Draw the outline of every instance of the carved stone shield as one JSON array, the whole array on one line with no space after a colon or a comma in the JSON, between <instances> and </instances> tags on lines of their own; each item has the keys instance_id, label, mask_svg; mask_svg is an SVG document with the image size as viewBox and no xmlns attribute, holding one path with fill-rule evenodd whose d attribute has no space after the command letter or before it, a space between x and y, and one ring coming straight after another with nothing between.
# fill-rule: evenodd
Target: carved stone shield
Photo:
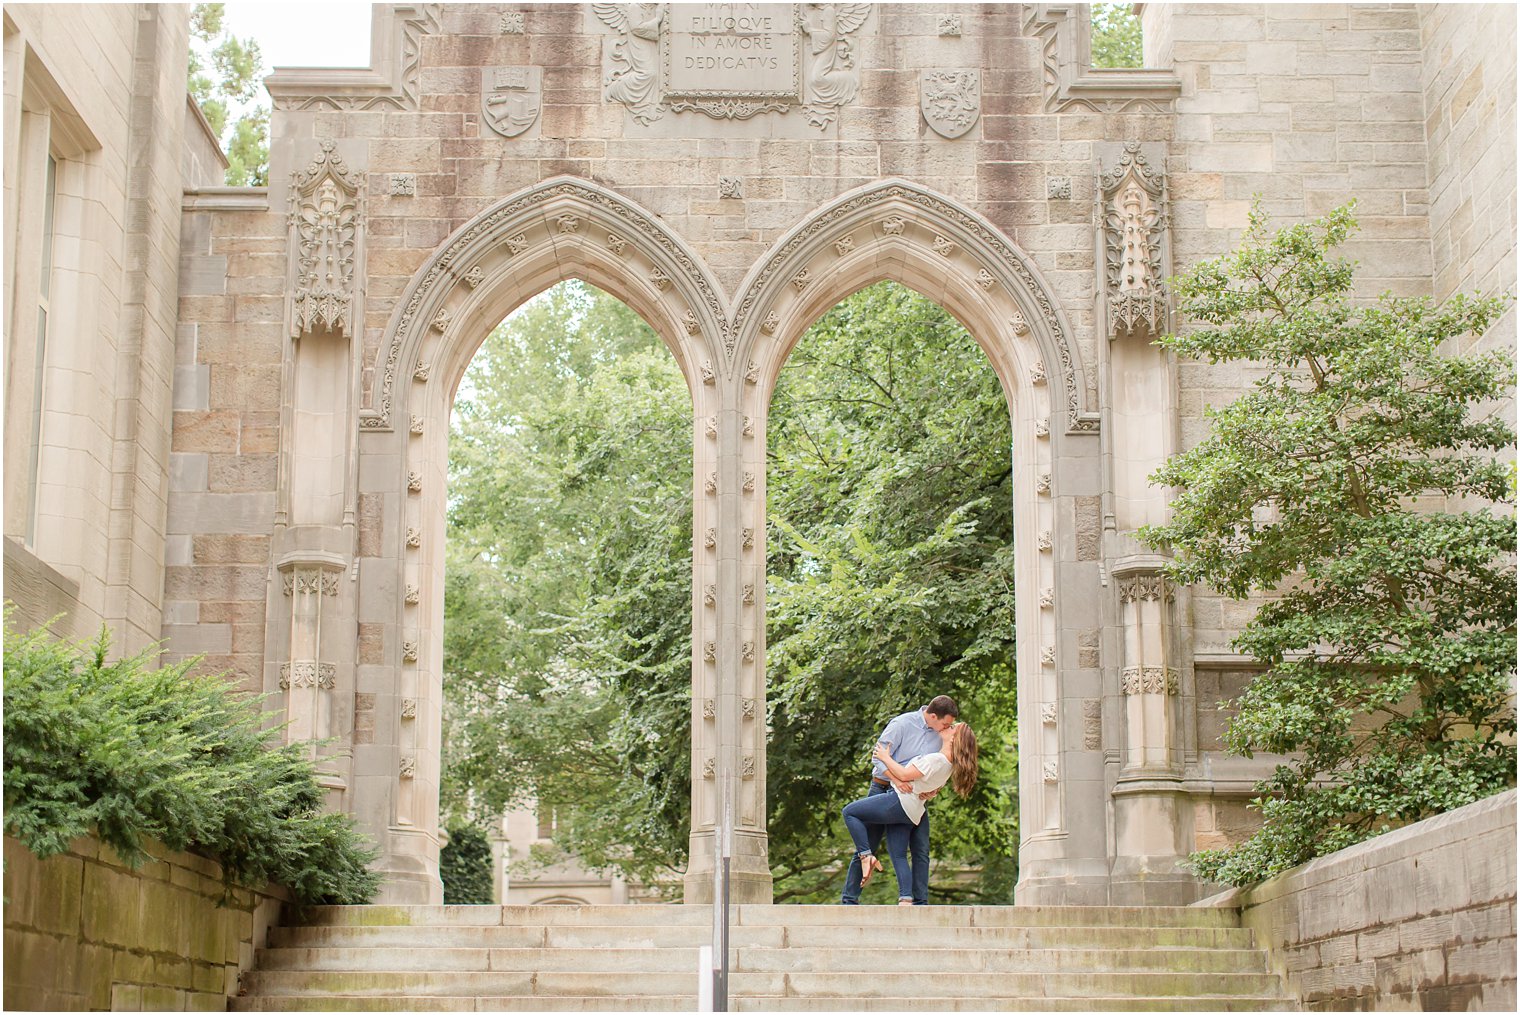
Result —
<instances>
[{"instance_id":1,"label":"carved stone shield","mask_svg":"<svg viewBox=\"0 0 1520 1015\"><path fill-rule=\"evenodd\" d=\"M521 135L534 125L540 114L542 97L541 80L541 68L536 66L514 66L510 67L490 67L482 69L482 122L495 132L509 138Z\"/></svg>"},{"instance_id":2,"label":"carved stone shield","mask_svg":"<svg viewBox=\"0 0 1520 1015\"><path fill-rule=\"evenodd\" d=\"M948 139L958 138L965 134L975 125L980 113L980 71L975 69L958 70L924 70L920 72L920 106L925 120L935 132Z\"/></svg>"}]
</instances>

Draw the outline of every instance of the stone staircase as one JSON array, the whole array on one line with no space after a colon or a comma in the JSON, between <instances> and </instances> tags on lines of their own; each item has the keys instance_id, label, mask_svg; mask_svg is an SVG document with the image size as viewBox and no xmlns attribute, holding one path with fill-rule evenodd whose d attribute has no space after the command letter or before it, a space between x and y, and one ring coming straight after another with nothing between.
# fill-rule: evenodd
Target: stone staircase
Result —
<instances>
[{"instance_id":1,"label":"stone staircase","mask_svg":"<svg viewBox=\"0 0 1520 1015\"><path fill-rule=\"evenodd\" d=\"M731 930L730 1011L1108 1011L1272 1011L1296 1007L1232 910L1146 907L868 907L736 905ZM712 912L704 906L484 906L420 907L369 906L311 908L302 926L274 928L230 1007L235 1011L300 1011L323 1010L663 1011L696 1010L698 947L710 941Z\"/></svg>"}]
</instances>

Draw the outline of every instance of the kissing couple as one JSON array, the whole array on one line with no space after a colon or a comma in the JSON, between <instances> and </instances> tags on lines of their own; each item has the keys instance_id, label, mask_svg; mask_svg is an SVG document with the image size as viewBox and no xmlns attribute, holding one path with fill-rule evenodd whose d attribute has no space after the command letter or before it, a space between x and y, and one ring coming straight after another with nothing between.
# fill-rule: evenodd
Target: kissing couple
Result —
<instances>
[{"instance_id":1,"label":"kissing couple","mask_svg":"<svg viewBox=\"0 0 1520 1015\"><path fill-rule=\"evenodd\" d=\"M968 723L958 722L959 708L951 696L939 695L918 711L903 713L890 721L877 739L873 752L873 771L868 795L845 806L842 813L855 848L840 903L857 906L863 886L882 865L874 853L884 835L898 885L899 905L928 905L930 819L926 805L947 782L962 799L970 793L978 777L978 751L976 739ZM911 870L907 857L912 850Z\"/></svg>"}]
</instances>

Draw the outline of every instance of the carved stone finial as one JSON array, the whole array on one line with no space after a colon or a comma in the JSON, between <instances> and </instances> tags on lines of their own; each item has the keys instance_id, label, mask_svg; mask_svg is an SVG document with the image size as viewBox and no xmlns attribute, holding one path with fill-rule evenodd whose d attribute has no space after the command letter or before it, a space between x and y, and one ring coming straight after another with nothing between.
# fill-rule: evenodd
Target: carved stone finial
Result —
<instances>
[{"instance_id":1,"label":"carved stone finial","mask_svg":"<svg viewBox=\"0 0 1520 1015\"><path fill-rule=\"evenodd\" d=\"M1164 331L1166 305L1161 245L1166 223L1164 178L1149 165L1138 143L1128 142L1114 167L1100 175L1105 255L1105 278L1110 339L1132 334L1157 335Z\"/></svg>"},{"instance_id":2,"label":"carved stone finial","mask_svg":"<svg viewBox=\"0 0 1520 1015\"><path fill-rule=\"evenodd\" d=\"M352 338L355 332L355 305L359 294L356 282L361 235L364 227L363 174L349 169L330 138L319 145L319 153L305 169L292 173L287 215L291 262L288 307L290 337L298 338L305 332L325 331Z\"/></svg>"}]
</instances>

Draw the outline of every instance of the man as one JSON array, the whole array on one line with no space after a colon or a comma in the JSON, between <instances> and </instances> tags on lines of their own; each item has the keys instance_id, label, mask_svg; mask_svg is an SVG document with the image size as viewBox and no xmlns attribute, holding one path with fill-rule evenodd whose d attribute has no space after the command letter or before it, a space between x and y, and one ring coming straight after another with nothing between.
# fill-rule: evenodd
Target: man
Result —
<instances>
[{"instance_id":1,"label":"man","mask_svg":"<svg viewBox=\"0 0 1520 1015\"><path fill-rule=\"evenodd\" d=\"M919 710L902 714L891 720L878 738L878 742L885 744L894 760L902 765L922 754L940 751L941 733L958 718L958 706L950 696L940 695ZM929 868L929 815L926 809L922 820L913 829L910 840L914 905L927 905ZM859 858L852 858L841 900L843 905L858 905L861 892L862 869ZM869 796L894 790L882 761L874 760ZM884 833L880 826L868 826L868 838L878 848ZM932 798L932 793L925 796L926 800Z\"/></svg>"}]
</instances>

